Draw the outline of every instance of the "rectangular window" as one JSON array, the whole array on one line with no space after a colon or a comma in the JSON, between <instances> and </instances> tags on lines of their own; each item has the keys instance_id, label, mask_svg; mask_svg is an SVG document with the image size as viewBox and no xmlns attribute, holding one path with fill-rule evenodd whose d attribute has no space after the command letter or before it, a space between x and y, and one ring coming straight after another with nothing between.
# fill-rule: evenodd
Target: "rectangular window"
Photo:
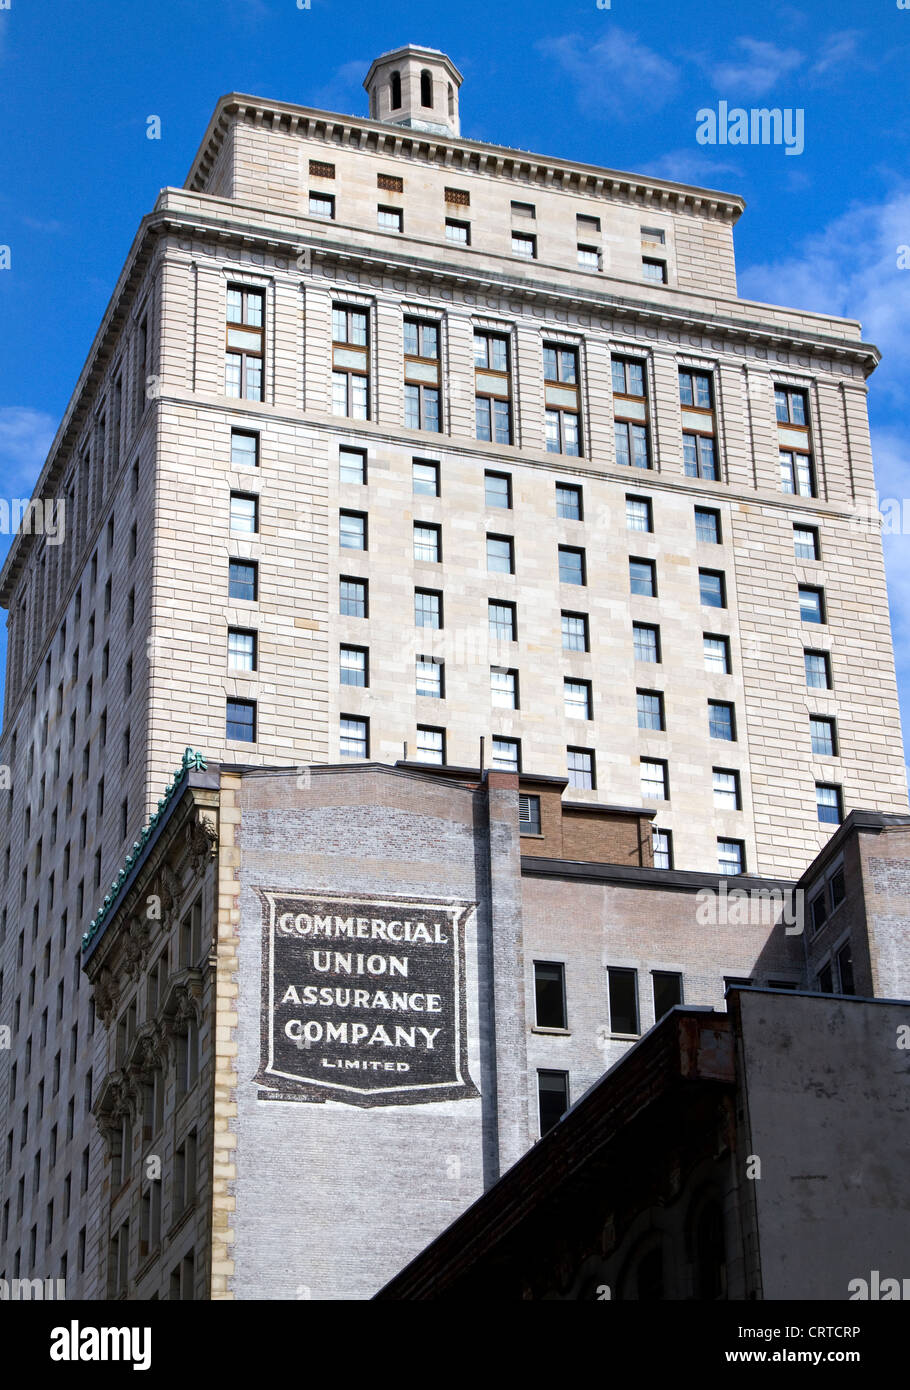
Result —
<instances>
[{"instance_id":1,"label":"rectangular window","mask_svg":"<svg viewBox=\"0 0 910 1390\"><path fill-rule=\"evenodd\" d=\"M626 520L627 528L631 530L648 533L653 532L652 504L650 499L626 494Z\"/></svg>"},{"instance_id":2,"label":"rectangular window","mask_svg":"<svg viewBox=\"0 0 910 1390\"><path fill-rule=\"evenodd\" d=\"M226 739L250 742L256 742L256 704L252 701L227 699Z\"/></svg>"},{"instance_id":3,"label":"rectangular window","mask_svg":"<svg viewBox=\"0 0 910 1390\"><path fill-rule=\"evenodd\" d=\"M727 741L736 741L736 735L734 711L733 705L727 702L708 700L709 722L709 733L712 738Z\"/></svg>"},{"instance_id":4,"label":"rectangular window","mask_svg":"<svg viewBox=\"0 0 910 1390\"><path fill-rule=\"evenodd\" d=\"M725 578L723 573L702 569L698 569L700 601L703 606L726 608Z\"/></svg>"},{"instance_id":5,"label":"rectangular window","mask_svg":"<svg viewBox=\"0 0 910 1390\"><path fill-rule=\"evenodd\" d=\"M562 646L564 650L570 650L586 652L590 650L589 637L588 618L586 614L562 611L561 618Z\"/></svg>"},{"instance_id":6,"label":"rectangular window","mask_svg":"<svg viewBox=\"0 0 910 1390\"><path fill-rule=\"evenodd\" d=\"M843 821L842 796L840 787L836 785L816 783L816 800L818 820L820 824L839 824Z\"/></svg>"},{"instance_id":7,"label":"rectangular window","mask_svg":"<svg viewBox=\"0 0 910 1390\"><path fill-rule=\"evenodd\" d=\"M308 199L308 211L310 216L333 221L335 217L335 195L319 192L310 192Z\"/></svg>"},{"instance_id":8,"label":"rectangular window","mask_svg":"<svg viewBox=\"0 0 910 1390\"><path fill-rule=\"evenodd\" d=\"M669 800L668 777L667 763L662 760L640 759L640 777L641 797L646 800Z\"/></svg>"},{"instance_id":9,"label":"rectangular window","mask_svg":"<svg viewBox=\"0 0 910 1390\"><path fill-rule=\"evenodd\" d=\"M817 495L814 462L809 427L808 396L806 391L780 386L775 386L775 405L778 428L782 490L789 494L812 497Z\"/></svg>"},{"instance_id":10,"label":"rectangular window","mask_svg":"<svg viewBox=\"0 0 910 1390\"><path fill-rule=\"evenodd\" d=\"M231 429L231 465L238 467L257 467L259 463L259 437L258 433L241 430Z\"/></svg>"},{"instance_id":11,"label":"rectangular window","mask_svg":"<svg viewBox=\"0 0 910 1390\"><path fill-rule=\"evenodd\" d=\"M738 875L743 873L745 868L745 854L743 841L719 838L717 842L718 852L718 870L721 875Z\"/></svg>"},{"instance_id":12,"label":"rectangular window","mask_svg":"<svg viewBox=\"0 0 910 1390\"><path fill-rule=\"evenodd\" d=\"M567 750L567 772L569 786L580 789L592 789L596 786L595 779L594 754L590 750L570 747Z\"/></svg>"},{"instance_id":13,"label":"rectangular window","mask_svg":"<svg viewBox=\"0 0 910 1390\"><path fill-rule=\"evenodd\" d=\"M537 239L535 235L531 234L517 233L513 231L511 235L511 246L512 254L527 260L537 259Z\"/></svg>"},{"instance_id":14,"label":"rectangular window","mask_svg":"<svg viewBox=\"0 0 910 1390\"><path fill-rule=\"evenodd\" d=\"M355 419L368 419L370 415L369 404L369 374L370 368L368 315L366 311L342 305L334 305L332 311L332 414Z\"/></svg>"},{"instance_id":15,"label":"rectangular window","mask_svg":"<svg viewBox=\"0 0 910 1390\"><path fill-rule=\"evenodd\" d=\"M721 544L721 528L719 512L710 509L695 507L696 540L703 543L716 544Z\"/></svg>"},{"instance_id":16,"label":"rectangular window","mask_svg":"<svg viewBox=\"0 0 910 1390\"><path fill-rule=\"evenodd\" d=\"M645 365L643 361L614 357L612 361L612 375L616 464L649 469L651 465L646 392Z\"/></svg>"},{"instance_id":17,"label":"rectangular window","mask_svg":"<svg viewBox=\"0 0 910 1390\"><path fill-rule=\"evenodd\" d=\"M586 576L585 553L581 548L561 546L558 549L558 563L559 579L561 583L582 586L586 585Z\"/></svg>"},{"instance_id":18,"label":"rectangular window","mask_svg":"<svg viewBox=\"0 0 910 1390\"><path fill-rule=\"evenodd\" d=\"M639 1034L637 975L636 970L608 967L608 993L611 1031L615 1034L633 1036Z\"/></svg>"},{"instance_id":19,"label":"rectangular window","mask_svg":"<svg viewBox=\"0 0 910 1390\"><path fill-rule=\"evenodd\" d=\"M369 683L368 674L368 653L366 648L341 645L340 650L340 683L343 685L367 687Z\"/></svg>"},{"instance_id":20,"label":"rectangular window","mask_svg":"<svg viewBox=\"0 0 910 1390\"><path fill-rule=\"evenodd\" d=\"M424 495L436 497L440 495L440 471L438 463L416 459L412 462L412 490L415 495Z\"/></svg>"},{"instance_id":21,"label":"rectangular window","mask_svg":"<svg viewBox=\"0 0 910 1390\"><path fill-rule=\"evenodd\" d=\"M848 940L839 950L836 956L837 970L839 978L840 990L841 995L855 995L855 987L851 945Z\"/></svg>"},{"instance_id":22,"label":"rectangular window","mask_svg":"<svg viewBox=\"0 0 910 1390\"><path fill-rule=\"evenodd\" d=\"M672 843L672 836L671 831L652 827L652 848L654 867L658 869L668 870L673 868Z\"/></svg>"},{"instance_id":23,"label":"rectangular window","mask_svg":"<svg viewBox=\"0 0 910 1390\"><path fill-rule=\"evenodd\" d=\"M683 442L684 471L687 476L717 481L716 434L712 381L710 374L686 369L679 372L679 386Z\"/></svg>"},{"instance_id":24,"label":"rectangular window","mask_svg":"<svg viewBox=\"0 0 910 1390\"><path fill-rule=\"evenodd\" d=\"M794 545L795 557L800 560L809 561L816 561L820 560L819 534L816 528L794 525Z\"/></svg>"},{"instance_id":25,"label":"rectangular window","mask_svg":"<svg viewBox=\"0 0 910 1390\"><path fill-rule=\"evenodd\" d=\"M634 557L630 557L629 563L630 581L630 590L632 594L655 597L657 592L656 585L656 566L654 561Z\"/></svg>"},{"instance_id":26,"label":"rectangular window","mask_svg":"<svg viewBox=\"0 0 910 1390\"><path fill-rule=\"evenodd\" d=\"M367 517L365 513L346 510L340 510L339 515L339 547L357 550L367 550Z\"/></svg>"},{"instance_id":27,"label":"rectangular window","mask_svg":"<svg viewBox=\"0 0 910 1390\"><path fill-rule=\"evenodd\" d=\"M566 717L587 720L592 719L592 694L590 682L566 678L564 682L564 712Z\"/></svg>"},{"instance_id":28,"label":"rectangular window","mask_svg":"<svg viewBox=\"0 0 910 1390\"><path fill-rule=\"evenodd\" d=\"M515 670L497 667L491 667L490 679L491 693L491 703L494 707L511 708L518 708L518 674Z\"/></svg>"},{"instance_id":29,"label":"rectangular window","mask_svg":"<svg viewBox=\"0 0 910 1390\"><path fill-rule=\"evenodd\" d=\"M230 397L261 401L263 397L264 326L264 291L250 289L240 285L229 285L227 289L227 302L225 394Z\"/></svg>"},{"instance_id":30,"label":"rectangular window","mask_svg":"<svg viewBox=\"0 0 910 1390\"><path fill-rule=\"evenodd\" d=\"M230 496L230 529L232 533L249 534L255 534L259 531L258 512L258 499L255 495L232 492Z\"/></svg>"},{"instance_id":31,"label":"rectangular window","mask_svg":"<svg viewBox=\"0 0 910 1390\"><path fill-rule=\"evenodd\" d=\"M601 249L595 245L578 242L577 247L577 267L587 271L601 271Z\"/></svg>"},{"instance_id":32,"label":"rectangular window","mask_svg":"<svg viewBox=\"0 0 910 1390\"><path fill-rule=\"evenodd\" d=\"M369 724L368 720L342 714L340 718L339 749L341 758L350 758L365 759L369 757Z\"/></svg>"},{"instance_id":33,"label":"rectangular window","mask_svg":"<svg viewBox=\"0 0 910 1390\"><path fill-rule=\"evenodd\" d=\"M515 641L517 628L515 604L491 599L488 602L489 631L492 638L501 641Z\"/></svg>"},{"instance_id":34,"label":"rectangular window","mask_svg":"<svg viewBox=\"0 0 910 1390\"><path fill-rule=\"evenodd\" d=\"M643 279L648 282L662 284L667 284L667 265L666 261L650 257L642 257L642 271Z\"/></svg>"},{"instance_id":35,"label":"rectangular window","mask_svg":"<svg viewBox=\"0 0 910 1390\"><path fill-rule=\"evenodd\" d=\"M403 232L403 210L387 206L377 205L377 225L379 229L399 233Z\"/></svg>"},{"instance_id":36,"label":"rectangular window","mask_svg":"<svg viewBox=\"0 0 910 1390\"><path fill-rule=\"evenodd\" d=\"M636 660L651 663L660 664L661 660L659 633L659 628L653 625L633 624L633 632L634 654Z\"/></svg>"},{"instance_id":37,"label":"rectangular window","mask_svg":"<svg viewBox=\"0 0 910 1390\"><path fill-rule=\"evenodd\" d=\"M413 526L413 556L416 561L435 563L441 562L442 558L441 535L441 526L431 523L415 522Z\"/></svg>"},{"instance_id":38,"label":"rectangular window","mask_svg":"<svg viewBox=\"0 0 910 1390\"><path fill-rule=\"evenodd\" d=\"M368 592L367 581L350 577L340 576L339 594L340 614L364 618L368 617Z\"/></svg>"},{"instance_id":39,"label":"rectangular window","mask_svg":"<svg viewBox=\"0 0 910 1390\"><path fill-rule=\"evenodd\" d=\"M536 219L536 208L534 204L516 201L511 201L511 211L512 219L532 220Z\"/></svg>"},{"instance_id":40,"label":"rectangular window","mask_svg":"<svg viewBox=\"0 0 910 1390\"><path fill-rule=\"evenodd\" d=\"M800 607L800 616L802 621L817 624L826 624L826 618L823 589L805 586L799 586L798 590Z\"/></svg>"},{"instance_id":41,"label":"rectangular window","mask_svg":"<svg viewBox=\"0 0 910 1390\"><path fill-rule=\"evenodd\" d=\"M511 477L509 474L487 471L484 475L485 504L488 509L511 509L512 505Z\"/></svg>"},{"instance_id":42,"label":"rectangular window","mask_svg":"<svg viewBox=\"0 0 910 1390\"><path fill-rule=\"evenodd\" d=\"M810 717L810 724L811 746L813 755L820 756L834 757L838 756L838 749L835 720L831 718L817 717Z\"/></svg>"},{"instance_id":43,"label":"rectangular window","mask_svg":"<svg viewBox=\"0 0 910 1390\"><path fill-rule=\"evenodd\" d=\"M740 780L738 771L727 769L714 768L712 771L714 804L717 808L739 811L741 807Z\"/></svg>"},{"instance_id":44,"label":"rectangular window","mask_svg":"<svg viewBox=\"0 0 910 1390\"><path fill-rule=\"evenodd\" d=\"M569 1077L567 1072L561 1071L539 1070L537 1074L538 1087L539 1128L541 1137L553 1129L569 1107Z\"/></svg>"},{"instance_id":45,"label":"rectangular window","mask_svg":"<svg viewBox=\"0 0 910 1390\"><path fill-rule=\"evenodd\" d=\"M805 649L804 656L807 688L815 688L830 689L832 685L829 653L822 651L816 651Z\"/></svg>"},{"instance_id":46,"label":"rectangular window","mask_svg":"<svg viewBox=\"0 0 910 1390\"><path fill-rule=\"evenodd\" d=\"M557 962L544 962L534 961L535 1000L535 1019L537 1028L567 1030L565 982L565 965Z\"/></svg>"},{"instance_id":47,"label":"rectangular window","mask_svg":"<svg viewBox=\"0 0 910 1390\"><path fill-rule=\"evenodd\" d=\"M780 450L781 485L784 493L809 497L816 496L814 472L811 457L788 450Z\"/></svg>"},{"instance_id":48,"label":"rectangular window","mask_svg":"<svg viewBox=\"0 0 910 1390\"><path fill-rule=\"evenodd\" d=\"M344 484L365 485L367 481L367 454L365 450L356 449L345 447L339 447L339 481Z\"/></svg>"},{"instance_id":49,"label":"rectangular window","mask_svg":"<svg viewBox=\"0 0 910 1390\"><path fill-rule=\"evenodd\" d=\"M448 217L445 221L445 234L448 241L457 245L471 245L470 222Z\"/></svg>"},{"instance_id":50,"label":"rectangular window","mask_svg":"<svg viewBox=\"0 0 910 1390\"><path fill-rule=\"evenodd\" d=\"M254 631L235 629L228 629L228 669L244 671L255 671L257 666L256 657L256 635Z\"/></svg>"},{"instance_id":51,"label":"rectangular window","mask_svg":"<svg viewBox=\"0 0 910 1390\"><path fill-rule=\"evenodd\" d=\"M543 349L546 447L547 451L576 457L581 455L579 371L577 350L556 344L545 344Z\"/></svg>"},{"instance_id":52,"label":"rectangular window","mask_svg":"<svg viewBox=\"0 0 910 1390\"><path fill-rule=\"evenodd\" d=\"M507 336L476 332L474 338L476 435L479 440L508 444L512 442L511 409L511 381L509 343Z\"/></svg>"},{"instance_id":53,"label":"rectangular window","mask_svg":"<svg viewBox=\"0 0 910 1390\"><path fill-rule=\"evenodd\" d=\"M441 592L424 589L415 589L415 626L437 629L442 628L442 596Z\"/></svg>"},{"instance_id":54,"label":"rectangular window","mask_svg":"<svg viewBox=\"0 0 910 1390\"><path fill-rule=\"evenodd\" d=\"M405 426L409 428L437 432L441 429L440 410L439 325L433 321L405 318L404 323L404 362Z\"/></svg>"},{"instance_id":55,"label":"rectangular window","mask_svg":"<svg viewBox=\"0 0 910 1390\"><path fill-rule=\"evenodd\" d=\"M806 391L778 386L775 389L775 404L776 416L778 424L792 425L801 428L808 427L808 415L807 396Z\"/></svg>"},{"instance_id":56,"label":"rectangular window","mask_svg":"<svg viewBox=\"0 0 910 1390\"><path fill-rule=\"evenodd\" d=\"M707 671L720 674L731 674L731 668L729 638L719 635L704 634L703 639L705 667Z\"/></svg>"},{"instance_id":57,"label":"rectangular window","mask_svg":"<svg viewBox=\"0 0 910 1390\"><path fill-rule=\"evenodd\" d=\"M441 659L418 655L416 659L416 694L421 697L443 699L444 695L444 664Z\"/></svg>"},{"instance_id":58,"label":"rectangular window","mask_svg":"<svg viewBox=\"0 0 910 1390\"><path fill-rule=\"evenodd\" d=\"M556 487L556 505L558 518L583 521L582 487L578 486L558 483Z\"/></svg>"},{"instance_id":59,"label":"rectangular window","mask_svg":"<svg viewBox=\"0 0 910 1390\"><path fill-rule=\"evenodd\" d=\"M519 794L519 819L520 835L541 835L541 820L540 797L535 795Z\"/></svg>"},{"instance_id":60,"label":"rectangular window","mask_svg":"<svg viewBox=\"0 0 910 1390\"><path fill-rule=\"evenodd\" d=\"M659 1021L666 1013L683 1002L682 991L682 977L680 973L661 971L652 971L652 981L655 1021Z\"/></svg>"},{"instance_id":61,"label":"rectangular window","mask_svg":"<svg viewBox=\"0 0 910 1390\"><path fill-rule=\"evenodd\" d=\"M515 739L493 736L492 741L492 766L498 770L519 774L521 770L521 758L520 741Z\"/></svg>"},{"instance_id":62,"label":"rectangular window","mask_svg":"<svg viewBox=\"0 0 910 1390\"><path fill-rule=\"evenodd\" d=\"M229 563L229 598L246 601L256 601L258 594L258 567L257 562L232 560Z\"/></svg>"},{"instance_id":63,"label":"rectangular window","mask_svg":"<svg viewBox=\"0 0 910 1390\"><path fill-rule=\"evenodd\" d=\"M664 704L663 694L657 691L640 689L636 691L638 728L647 730L660 731L665 730Z\"/></svg>"},{"instance_id":64,"label":"rectangular window","mask_svg":"<svg viewBox=\"0 0 910 1390\"><path fill-rule=\"evenodd\" d=\"M423 762L441 765L445 764L445 731L440 728L417 725L417 759Z\"/></svg>"},{"instance_id":65,"label":"rectangular window","mask_svg":"<svg viewBox=\"0 0 910 1390\"><path fill-rule=\"evenodd\" d=\"M512 574L514 570L514 543L511 537L496 535L488 533L486 538L487 564L488 571Z\"/></svg>"}]
</instances>

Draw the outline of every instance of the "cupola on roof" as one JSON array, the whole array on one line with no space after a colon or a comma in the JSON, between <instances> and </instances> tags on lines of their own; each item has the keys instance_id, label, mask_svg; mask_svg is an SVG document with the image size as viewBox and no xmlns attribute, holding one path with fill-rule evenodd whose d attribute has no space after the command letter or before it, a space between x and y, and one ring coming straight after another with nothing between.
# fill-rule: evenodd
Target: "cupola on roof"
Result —
<instances>
[{"instance_id":1,"label":"cupola on roof","mask_svg":"<svg viewBox=\"0 0 910 1390\"><path fill-rule=\"evenodd\" d=\"M459 111L459 90L463 77L448 56L438 50L410 44L380 55L372 64L363 85L369 94L369 115L371 119L439 135L458 136L460 132Z\"/></svg>"}]
</instances>

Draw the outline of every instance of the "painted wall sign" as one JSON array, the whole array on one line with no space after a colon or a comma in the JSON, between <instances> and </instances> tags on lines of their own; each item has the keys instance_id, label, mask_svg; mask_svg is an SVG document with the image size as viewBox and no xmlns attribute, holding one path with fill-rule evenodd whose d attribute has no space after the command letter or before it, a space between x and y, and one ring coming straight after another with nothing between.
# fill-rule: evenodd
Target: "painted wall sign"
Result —
<instances>
[{"instance_id":1,"label":"painted wall sign","mask_svg":"<svg viewBox=\"0 0 910 1390\"><path fill-rule=\"evenodd\" d=\"M467 1098L478 1094L467 1072L464 933L475 904L463 901L357 897L260 891L263 907L262 1060L256 1080L275 1091L274 1099L333 1100L362 1105L417 1103Z\"/></svg>"}]
</instances>

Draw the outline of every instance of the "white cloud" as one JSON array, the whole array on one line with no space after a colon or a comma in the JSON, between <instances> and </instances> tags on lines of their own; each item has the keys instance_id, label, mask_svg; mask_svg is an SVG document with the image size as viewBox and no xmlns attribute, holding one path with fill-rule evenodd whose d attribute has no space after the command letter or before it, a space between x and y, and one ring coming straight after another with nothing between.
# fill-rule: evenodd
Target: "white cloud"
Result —
<instances>
[{"instance_id":1,"label":"white cloud","mask_svg":"<svg viewBox=\"0 0 910 1390\"><path fill-rule=\"evenodd\" d=\"M742 173L740 166L728 161L713 158L699 151L684 149L669 152L652 161L642 163L641 172L657 178L692 184L704 187L719 187L717 176L731 174L741 179Z\"/></svg>"},{"instance_id":2,"label":"white cloud","mask_svg":"<svg viewBox=\"0 0 910 1390\"><path fill-rule=\"evenodd\" d=\"M43 466L57 427L57 421L47 413L26 407L0 407L0 474L4 496L28 496Z\"/></svg>"},{"instance_id":3,"label":"white cloud","mask_svg":"<svg viewBox=\"0 0 910 1390\"><path fill-rule=\"evenodd\" d=\"M370 66L370 60L357 59L348 61L336 68L325 85L313 93L308 103L318 109L343 112L355 108L357 113L361 113L366 109L367 97L362 85Z\"/></svg>"},{"instance_id":4,"label":"white cloud","mask_svg":"<svg viewBox=\"0 0 910 1390\"><path fill-rule=\"evenodd\" d=\"M674 93L678 82L677 68L660 54L640 43L636 36L613 27L607 35L593 45L585 38L574 34L541 40L536 45L539 51L553 62L574 83L577 101L589 112L603 111L619 117L629 118L640 114L643 109L654 110L664 105Z\"/></svg>"},{"instance_id":5,"label":"white cloud","mask_svg":"<svg viewBox=\"0 0 910 1390\"><path fill-rule=\"evenodd\" d=\"M771 89L783 78L802 64L804 56L794 48L783 49L768 41L742 37L736 40L735 46L742 56L739 60L734 59L719 63L713 69L712 80L715 87L732 101L739 101L741 97L760 96Z\"/></svg>"},{"instance_id":6,"label":"white cloud","mask_svg":"<svg viewBox=\"0 0 910 1390\"><path fill-rule=\"evenodd\" d=\"M810 76L823 76L847 64L854 66L857 59L858 40L860 36L858 31L847 30L832 34L825 40L818 57L810 69Z\"/></svg>"}]
</instances>

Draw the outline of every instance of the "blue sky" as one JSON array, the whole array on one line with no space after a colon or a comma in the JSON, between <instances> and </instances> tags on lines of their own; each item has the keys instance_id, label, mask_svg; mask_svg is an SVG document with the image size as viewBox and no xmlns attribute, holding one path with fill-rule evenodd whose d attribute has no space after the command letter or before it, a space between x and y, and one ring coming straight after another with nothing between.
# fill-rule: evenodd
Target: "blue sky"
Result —
<instances>
[{"instance_id":1,"label":"blue sky","mask_svg":"<svg viewBox=\"0 0 910 1390\"><path fill-rule=\"evenodd\" d=\"M881 497L910 496L905 420L910 406L910 269L898 269L898 246L910 244L910 13L893 0L804 0L802 4L713 0L615 0L604 10L594 0L494 5L465 0L451 6L354 0L256 0L159 0L149 6L119 0L13 0L0 12L0 89L4 94L0 147L0 245L11 247L11 267L0 274L0 497L27 496L69 397L139 221L163 185L181 185L219 94L233 90L356 114L367 114L362 81L372 57L409 40L445 50L463 71L462 132L471 138L699 183L742 194L749 205L736 230L740 291L744 296L856 317L886 356L872 383L870 407ZM723 100L732 106L798 108L805 112L805 151L790 157L781 146L699 146L695 113ZM885 540L892 613L905 712L910 713L910 534ZM146 139L148 116L161 117L161 140Z\"/></svg>"}]
</instances>

